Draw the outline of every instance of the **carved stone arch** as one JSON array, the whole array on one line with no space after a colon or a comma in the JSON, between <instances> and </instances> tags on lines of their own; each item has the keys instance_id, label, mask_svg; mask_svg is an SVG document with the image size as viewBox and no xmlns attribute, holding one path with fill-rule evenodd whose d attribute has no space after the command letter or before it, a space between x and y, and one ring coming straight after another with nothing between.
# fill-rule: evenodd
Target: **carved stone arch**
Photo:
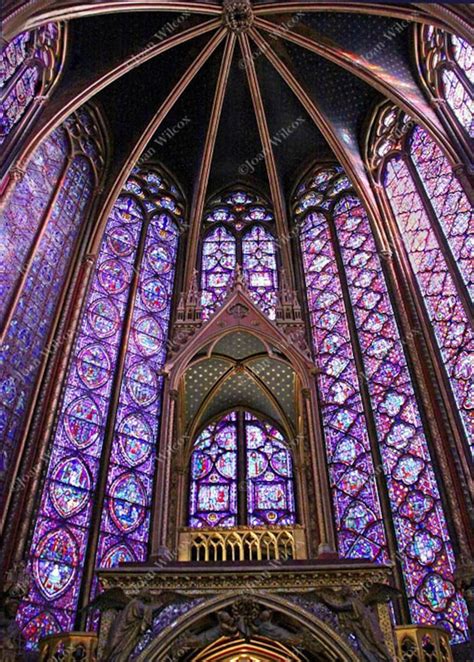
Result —
<instances>
[{"instance_id":1,"label":"carved stone arch","mask_svg":"<svg viewBox=\"0 0 474 662\"><path fill-rule=\"evenodd\" d=\"M165 365L164 371L169 377L171 390L176 390L183 375L189 364L196 355L219 340L225 335L238 331L244 331L259 338L264 345L270 348L273 346L287 358L296 372L303 377L302 382L303 388L309 388L311 381L311 377L315 367L307 346L299 347L293 341L292 337L282 331L254 304L243 285L237 283L230 293L221 307L199 331L187 335L178 346L176 351L171 350L169 359Z\"/></svg>"},{"instance_id":2,"label":"carved stone arch","mask_svg":"<svg viewBox=\"0 0 474 662\"><path fill-rule=\"evenodd\" d=\"M238 276L221 308L220 307L204 325L198 313L200 298L196 283L180 304L168 361L164 367L165 385L163 400L163 417L159 444L160 448L154 513L152 556L158 555L166 549L178 549L184 519L188 465L183 459L196 431L186 424L184 413L186 399L185 382L186 371L193 365L199 365L200 357L211 357L218 341L239 333L253 337L266 352L269 359L280 358L294 374L294 385L296 418L293 426L283 425L289 438L298 438L297 447L293 448L294 470L298 469L297 485L299 520L306 525L305 532L307 546L315 554L318 547L326 552L334 549L332 508L325 464L324 445L319 420L315 378L316 368L306 344L301 320L287 303L281 302L280 311L274 323L253 302L242 278ZM227 382L234 368L229 361L222 378ZM236 401L235 405L246 405Z\"/></svg>"},{"instance_id":3,"label":"carved stone arch","mask_svg":"<svg viewBox=\"0 0 474 662\"><path fill-rule=\"evenodd\" d=\"M252 641L255 636L262 636L287 646L293 652L298 648L311 656L302 659L317 659L321 662L359 662L365 659L352 648L347 640L340 633L336 620L332 623L323 621L323 618L278 595L252 591L251 594L236 597L235 593L222 595L218 597L206 599L175 621L172 628L163 628L136 658L137 662L156 662L164 660L171 662L182 662L193 659L200 649L220 640L227 629L229 633L229 641ZM277 615L283 625L271 624L273 614ZM323 605L315 601L315 606L321 607L321 615L325 612ZM267 618L270 624L265 626ZM235 635L231 633L235 627Z\"/></svg>"}]
</instances>

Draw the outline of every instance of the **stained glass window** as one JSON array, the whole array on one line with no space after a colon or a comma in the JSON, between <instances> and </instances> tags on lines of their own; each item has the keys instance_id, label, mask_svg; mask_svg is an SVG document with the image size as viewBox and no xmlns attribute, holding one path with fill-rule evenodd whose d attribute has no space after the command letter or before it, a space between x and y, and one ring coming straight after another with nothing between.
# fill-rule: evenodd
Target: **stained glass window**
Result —
<instances>
[{"instance_id":1,"label":"stained glass window","mask_svg":"<svg viewBox=\"0 0 474 662\"><path fill-rule=\"evenodd\" d=\"M472 210L465 194L444 155L422 129L416 126L409 138L408 145L414 168L402 155L391 158L385 165L385 188L391 205L436 338L451 387L468 440L474 443L474 426L472 402L472 388L474 337L468 316L459 296L459 284L462 279L468 289L472 290L474 256ZM460 274L459 278L450 268L446 258L450 249ZM423 188L427 194L426 198L422 197ZM444 236L448 245L441 243Z\"/></svg>"},{"instance_id":2,"label":"stained glass window","mask_svg":"<svg viewBox=\"0 0 474 662\"><path fill-rule=\"evenodd\" d=\"M201 280L203 318L207 320L223 301L234 279L237 264L242 270L250 293L254 301L271 319L275 318L278 283L277 252L274 231L273 215L265 202L253 194L239 190L234 190L225 194L212 202L204 218L204 237L202 249Z\"/></svg>"},{"instance_id":3,"label":"stained glass window","mask_svg":"<svg viewBox=\"0 0 474 662\"><path fill-rule=\"evenodd\" d=\"M207 427L198 437L194 445L191 461L191 476L189 524L193 528L220 527L231 527L237 524L238 509L237 498L237 451L238 447L237 414L233 412Z\"/></svg>"},{"instance_id":4,"label":"stained glass window","mask_svg":"<svg viewBox=\"0 0 474 662\"><path fill-rule=\"evenodd\" d=\"M202 274L201 279L203 318L208 319L213 311L217 309L224 299L234 276L236 261L236 241L234 235L224 227L219 226L212 229L203 242L202 257Z\"/></svg>"},{"instance_id":5,"label":"stained glass window","mask_svg":"<svg viewBox=\"0 0 474 662\"><path fill-rule=\"evenodd\" d=\"M474 298L474 219L472 207L458 179L443 152L427 132L417 125L413 130L409 142L410 155L432 207L441 228L467 288Z\"/></svg>"},{"instance_id":6,"label":"stained glass window","mask_svg":"<svg viewBox=\"0 0 474 662\"><path fill-rule=\"evenodd\" d=\"M32 110L34 99L47 91L57 79L60 68L63 45L63 31L59 23L48 23L33 31L21 33L4 46L0 54L0 144L3 143L12 130L26 115L27 111Z\"/></svg>"},{"instance_id":7,"label":"stained glass window","mask_svg":"<svg viewBox=\"0 0 474 662\"><path fill-rule=\"evenodd\" d=\"M296 217L300 227L300 242L315 355L321 372L318 381L322 402L322 415L326 438L326 447L340 555L347 558L365 558L381 561L387 560L386 542L375 476L375 470L359 384L359 368L355 360L343 291L342 275L338 270L332 237L325 211L334 205L334 192L338 189L345 191L350 185L340 167L320 171L298 190Z\"/></svg>"},{"instance_id":8,"label":"stained glass window","mask_svg":"<svg viewBox=\"0 0 474 662\"><path fill-rule=\"evenodd\" d=\"M179 232L178 224L182 211L176 190L156 171L135 169L109 216L82 312L64 385L57 425L50 443L50 457L39 510L34 526L29 559L33 577L33 585L27 600L19 608L18 621L32 646L47 630L72 630L82 579L86 550L95 557L95 566L112 567L121 561L144 560L148 533L150 499L160 412L162 378L158 376L165 358ZM107 480L100 521L91 524L99 527L98 550L88 549L93 505L100 471L106 472ZM114 388L118 391L118 401L110 399ZM96 585L82 588L87 592L96 589ZM109 442L110 456L103 455Z\"/></svg>"},{"instance_id":9,"label":"stained glass window","mask_svg":"<svg viewBox=\"0 0 474 662\"><path fill-rule=\"evenodd\" d=\"M219 527L232 527L238 524L254 526L277 525L293 525L296 520L292 459L285 439L278 429L248 412L234 411L206 427L195 441L191 458L190 477L189 526L196 528ZM238 497L239 489L246 494L245 504Z\"/></svg>"},{"instance_id":10,"label":"stained glass window","mask_svg":"<svg viewBox=\"0 0 474 662\"><path fill-rule=\"evenodd\" d=\"M472 91L472 86L474 82L474 48L466 41L460 37L430 26L425 25L418 28L420 35L420 62L424 80L433 95L446 101L450 112L447 117L452 116L458 124L470 137L474 137L474 101Z\"/></svg>"},{"instance_id":11,"label":"stained glass window","mask_svg":"<svg viewBox=\"0 0 474 662\"><path fill-rule=\"evenodd\" d=\"M276 428L267 422L262 421L249 413L245 413L244 427L245 433L246 463L247 497L247 523L251 526L277 525L281 526L295 524L295 506L292 459L283 436Z\"/></svg>"},{"instance_id":12,"label":"stained glass window","mask_svg":"<svg viewBox=\"0 0 474 662\"><path fill-rule=\"evenodd\" d=\"M101 134L94 129L86 128L76 112L71 118L42 142L32 155L26 167L25 175L11 191L3 212L2 227L3 238L0 249L0 274L2 334L0 373L0 434L4 467L0 474L5 481L11 476L10 469L24 429L26 414L30 406L42 365L48 354L49 337L74 253L82 231L96 182L96 174L101 172L103 165L103 144ZM99 160L92 162L81 146L85 139L95 145ZM92 118L92 112L84 108L80 116ZM72 149L76 155L71 159Z\"/></svg>"},{"instance_id":13,"label":"stained glass window","mask_svg":"<svg viewBox=\"0 0 474 662\"><path fill-rule=\"evenodd\" d=\"M400 560L402 566L413 622L442 624L451 632L454 641L464 641L466 634L466 606L453 586L454 555L411 376L376 245L365 210L351 190L340 189L333 205L328 207L298 205L301 215L301 245L306 275L309 308L312 318L315 355L322 372L319 380L329 464L332 477L335 512L348 507L359 515L353 519L359 527L373 518L374 502L378 503L370 447L367 442L369 420L373 422L375 433L373 439L381 458ZM360 369L359 380L364 380L370 401L370 411L361 411L357 426L344 428L351 436L337 437L334 432L334 420L355 420L354 393L359 390L356 381L347 379L347 368L352 364L353 370ZM344 555L352 555L344 547L344 528L338 519L339 541ZM311 184L299 194L307 195L309 189L326 197L331 195ZM365 475L353 469L354 463L364 457ZM386 555L381 553L378 560L386 560ZM349 325L355 330L348 334Z\"/></svg>"}]
</instances>

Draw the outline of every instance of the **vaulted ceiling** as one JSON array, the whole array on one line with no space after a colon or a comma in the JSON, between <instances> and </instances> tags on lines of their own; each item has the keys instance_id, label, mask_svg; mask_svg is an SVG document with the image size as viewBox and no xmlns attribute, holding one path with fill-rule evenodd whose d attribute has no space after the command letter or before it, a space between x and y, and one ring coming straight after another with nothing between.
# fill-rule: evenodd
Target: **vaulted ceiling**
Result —
<instances>
[{"instance_id":1,"label":"vaulted ceiling","mask_svg":"<svg viewBox=\"0 0 474 662\"><path fill-rule=\"evenodd\" d=\"M434 4L393 4L254 1L243 29L229 29L229 15L220 2L170 2L117 0L113 2L41 1L24 3L6 2L6 35L11 36L20 29L55 19L68 20L68 53L60 82L29 137L38 140L67 116L74 108L91 98L102 108L110 134L111 164L109 183L125 176L133 161L144 151L167 168L182 186L196 220L200 218L206 197L234 181L248 182L272 198L277 216L285 214L281 200L288 200L304 169L317 160L336 159L351 170L355 186L365 190L366 204L372 203L361 154L366 125L375 104L388 96L444 140L444 131L418 85L413 49L415 23L424 22L463 29L458 9Z\"/></svg>"}]
</instances>

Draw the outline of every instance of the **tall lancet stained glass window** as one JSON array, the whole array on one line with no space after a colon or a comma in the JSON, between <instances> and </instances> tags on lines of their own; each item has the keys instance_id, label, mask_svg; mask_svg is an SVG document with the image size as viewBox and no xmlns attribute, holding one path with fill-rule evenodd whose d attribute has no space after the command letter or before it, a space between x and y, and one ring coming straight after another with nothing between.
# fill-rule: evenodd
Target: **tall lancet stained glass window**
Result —
<instances>
[{"instance_id":1,"label":"tall lancet stained glass window","mask_svg":"<svg viewBox=\"0 0 474 662\"><path fill-rule=\"evenodd\" d=\"M58 306L62 299L75 252L85 227L86 217L91 205L93 192L102 175L104 163L104 141L95 111L84 107L72 115L37 147L27 162L24 175L9 192L2 215L3 236L0 248L0 307L2 339L0 373L0 421L1 457L5 465L0 475L4 479L10 479L14 458L24 433L24 423L47 352Z\"/></svg>"},{"instance_id":2,"label":"tall lancet stained glass window","mask_svg":"<svg viewBox=\"0 0 474 662\"><path fill-rule=\"evenodd\" d=\"M189 516L188 525L195 528L230 527L241 525L257 526L290 525L296 523L296 514L292 458L285 437L273 424L250 413L238 410L224 416L207 426L198 436L193 446L190 465ZM239 490L245 494L245 499L239 499Z\"/></svg>"},{"instance_id":3,"label":"tall lancet stained glass window","mask_svg":"<svg viewBox=\"0 0 474 662\"><path fill-rule=\"evenodd\" d=\"M203 316L206 320L220 307L234 280L237 266L241 269L253 300L271 319L275 318L278 284L278 258L274 230L274 218L268 204L255 194L238 189L233 189L213 200L204 216L204 230L201 259L201 283Z\"/></svg>"},{"instance_id":4,"label":"tall lancet stained glass window","mask_svg":"<svg viewBox=\"0 0 474 662\"><path fill-rule=\"evenodd\" d=\"M378 122L383 122L384 129L373 145L373 163L378 168L398 229L400 240L403 244L431 325L434 341L439 349L441 369L445 371L446 379L456 402L461 428L474 454L474 338L469 311L474 290L474 224L472 206L460 182L443 152L424 129L418 126L411 127L408 117L390 107L383 109ZM379 156L390 150L390 157L385 160Z\"/></svg>"},{"instance_id":5,"label":"tall lancet stained glass window","mask_svg":"<svg viewBox=\"0 0 474 662\"><path fill-rule=\"evenodd\" d=\"M62 24L50 22L34 30L20 33L3 47L0 54L0 144L4 143L15 127L20 125L35 109L35 99L38 99L48 91L56 81L60 73L65 43L64 34L65 30Z\"/></svg>"},{"instance_id":6,"label":"tall lancet stained glass window","mask_svg":"<svg viewBox=\"0 0 474 662\"><path fill-rule=\"evenodd\" d=\"M432 462L430 450L392 302L374 237L365 211L344 174L336 167L319 169L299 190L296 211L312 327L315 358L322 372L317 381L321 395L324 429L340 549L345 557L363 556L381 561L388 560L375 477L375 464L380 455L383 471L380 488L388 497L392 521L385 524L394 531L413 622L441 624L448 628L456 642L466 638L466 606L454 587L454 555ZM361 387L366 389L365 405L361 405ZM349 547L346 539L352 533L356 542Z\"/></svg>"},{"instance_id":7,"label":"tall lancet stained glass window","mask_svg":"<svg viewBox=\"0 0 474 662\"><path fill-rule=\"evenodd\" d=\"M447 103L447 117L454 120L467 136L474 138L474 100L473 96L474 74L474 49L472 45L460 37L429 25L417 26L419 45L417 51L422 79L428 88L430 95Z\"/></svg>"},{"instance_id":8,"label":"tall lancet stained glass window","mask_svg":"<svg viewBox=\"0 0 474 662\"><path fill-rule=\"evenodd\" d=\"M108 218L79 322L60 401L57 423L50 442L50 455L38 512L34 525L29 558L33 582L28 598L19 607L18 622L31 645L48 632L73 629L80 591L89 597L98 587L85 584L84 568L87 560L95 566L111 567L122 561L144 561L148 534L156 442L160 418L162 377L158 375L165 359L180 223L183 212L178 191L159 171L151 167L134 169ZM98 483L105 478L105 494L97 493ZM98 541L93 548L91 539Z\"/></svg>"}]
</instances>

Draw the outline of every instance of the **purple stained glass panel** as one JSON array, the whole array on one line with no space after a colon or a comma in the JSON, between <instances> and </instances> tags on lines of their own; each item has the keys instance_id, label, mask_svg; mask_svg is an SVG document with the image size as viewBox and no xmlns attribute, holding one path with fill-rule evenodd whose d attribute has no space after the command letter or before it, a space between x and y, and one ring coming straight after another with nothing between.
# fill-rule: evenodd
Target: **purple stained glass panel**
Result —
<instances>
[{"instance_id":1,"label":"purple stained glass panel","mask_svg":"<svg viewBox=\"0 0 474 662\"><path fill-rule=\"evenodd\" d=\"M32 605L37 609L37 614L50 614L65 630L72 629L83 569L82 563L87 545L92 499L98 475L100 454L103 441L115 365L118 355L120 335L103 338L102 325L97 326L89 314L90 301L96 300L98 292L102 302L110 302L110 307L103 310L105 316L113 308L123 320L128 296L128 288L132 280L136 250L142 228L143 212L133 198L123 196L114 206L107 223L91 282L88 298L84 307L69 367L65 389L56 429L51 443L52 453L48 467L39 512L34 528L29 560L33 571L33 587L28 598L22 602L18 615L19 626L27 627L27 612ZM117 228L127 228L133 240L134 249L125 256L117 251L113 241ZM133 506L127 507L130 500L125 498L134 488L122 485L117 486L123 497L123 512L128 508L129 517L134 516ZM121 268L104 278L104 272L111 257ZM60 463L64 457L73 458L74 465L70 464L68 478L64 480L64 467ZM28 645L36 645L37 639L33 638ZM73 486L75 499L69 497ZM74 478L71 470L73 466L77 469Z\"/></svg>"},{"instance_id":2,"label":"purple stained glass panel","mask_svg":"<svg viewBox=\"0 0 474 662\"><path fill-rule=\"evenodd\" d=\"M459 298L453 279L423 203L409 169L402 157L394 157L386 164L385 179L385 188L391 205L432 326L466 433L467 439L474 443L473 394L474 390L473 377L473 366L474 336L469 319Z\"/></svg>"},{"instance_id":3,"label":"purple stained glass panel","mask_svg":"<svg viewBox=\"0 0 474 662\"><path fill-rule=\"evenodd\" d=\"M5 45L0 54L0 144L3 143L12 130L26 114L27 110L34 107L32 103L37 95L47 90L57 77L60 68L56 60L60 50L60 41L62 33L58 23L48 23L31 32L24 32L16 36L12 41Z\"/></svg>"},{"instance_id":4,"label":"purple stained glass panel","mask_svg":"<svg viewBox=\"0 0 474 662\"><path fill-rule=\"evenodd\" d=\"M203 242L202 257L201 280L203 319L207 320L223 301L234 276L236 264L236 242L234 236L222 226L218 226L207 235Z\"/></svg>"},{"instance_id":5,"label":"purple stained glass panel","mask_svg":"<svg viewBox=\"0 0 474 662\"><path fill-rule=\"evenodd\" d=\"M474 84L474 50L473 46L463 39L453 34L450 35L455 60L472 84Z\"/></svg>"},{"instance_id":6,"label":"purple stained glass panel","mask_svg":"<svg viewBox=\"0 0 474 662\"><path fill-rule=\"evenodd\" d=\"M437 624L440 620L449 629L453 641L464 641L466 630L466 606L453 584L454 556L428 446L403 347L368 217L358 199L351 195L339 200L334 209L334 220L364 363L364 374L369 391L391 506L396 536L413 622ZM415 503L425 504L424 509L412 510Z\"/></svg>"},{"instance_id":7,"label":"purple stained glass panel","mask_svg":"<svg viewBox=\"0 0 474 662\"><path fill-rule=\"evenodd\" d=\"M189 517L188 524L194 528L221 527L229 527L236 526L238 522L237 483L237 412L233 412L208 426L198 437L194 445L191 462Z\"/></svg>"},{"instance_id":8,"label":"purple stained glass panel","mask_svg":"<svg viewBox=\"0 0 474 662\"><path fill-rule=\"evenodd\" d=\"M1 348L0 379L0 413L4 427L0 429L3 455L9 463L13 457L24 429L25 415L35 388L43 360L52 323L63 285L92 194L94 179L90 163L82 157L76 157L69 166L43 229L35 254L24 266L26 275L9 323L6 329L4 341ZM27 216L31 208L16 208L19 215ZM9 212L13 214L15 208L9 206ZM20 237L19 251L23 245Z\"/></svg>"},{"instance_id":9,"label":"purple stained glass panel","mask_svg":"<svg viewBox=\"0 0 474 662\"><path fill-rule=\"evenodd\" d=\"M273 215L267 204L255 195L241 190L229 192L215 200L204 216L206 226L202 249L201 272L201 281L203 317L206 321L222 303L234 279L237 266L241 268L253 300L271 319L275 319L278 286L277 249L275 238L270 229L273 225Z\"/></svg>"},{"instance_id":10,"label":"purple stained glass panel","mask_svg":"<svg viewBox=\"0 0 474 662\"><path fill-rule=\"evenodd\" d=\"M32 33L27 31L19 34L6 45L0 53L0 88L4 87L17 70L21 67L32 47Z\"/></svg>"},{"instance_id":11,"label":"purple stained glass panel","mask_svg":"<svg viewBox=\"0 0 474 662\"><path fill-rule=\"evenodd\" d=\"M341 279L337 265L327 218L322 212L312 211L303 220L300 232L300 242L315 356L321 372L317 380L322 402L322 414L339 549L341 556L348 558L367 558L382 562L387 560L386 542L370 444L360 391L357 367L354 356L345 307ZM326 170L319 173L313 186L324 186L328 191L329 180L336 174L330 169L325 178ZM299 207L304 211L304 205L298 200ZM302 195L306 195L306 190L301 190Z\"/></svg>"},{"instance_id":12,"label":"purple stained glass panel","mask_svg":"<svg viewBox=\"0 0 474 662\"><path fill-rule=\"evenodd\" d=\"M17 183L6 203L2 221L2 239L0 247L0 314L3 318L14 287L21 277L28 254L31 249L36 233L40 230L48 204L52 197L54 189L65 166L69 150L69 145L65 131L60 127L41 143L31 156L22 179Z\"/></svg>"},{"instance_id":13,"label":"purple stained glass panel","mask_svg":"<svg viewBox=\"0 0 474 662\"><path fill-rule=\"evenodd\" d=\"M145 560L152 492L152 477L154 473L156 443L158 438L161 403L162 378L156 376L162 368L166 357L166 345L172 301L179 232L175 222L169 214L155 212L149 221L138 285L135 297L119 400L115 423L105 500L102 515L96 565L100 566L120 549L126 548L131 551L131 560L140 561ZM151 279L155 284L152 295L145 290ZM150 197L150 202L154 203L158 212L157 201Z\"/></svg>"},{"instance_id":14,"label":"purple stained glass panel","mask_svg":"<svg viewBox=\"0 0 474 662\"><path fill-rule=\"evenodd\" d=\"M441 76L442 80L445 99L448 103L457 119L461 125L466 131L471 138L474 137L474 101L472 96L467 89L457 72L450 69L443 69Z\"/></svg>"},{"instance_id":15,"label":"purple stained glass panel","mask_svg":"<svg viewBox=\"0 0 474 662\"><path fill-rule=\"evenodd\" d=\"M194 528L231 527L245 523L250 526L288 526L296 523L296 514L292 458L283 436L274 426L248 412L234 411L205 428L194 443L190 466L190 495L188 525ZM237 484L245 486L246 504L245 512L238 511L242 506L237 497ZM244 467L245 475L239 475L240 467Z\"/></svg>"},{"instance_id":16,"label":"purple stained glass panel","mask_svg":"<svg viewBox=\"0 0 474 662\"><path fill-rule=\"evenodd\" d=\"M410 154L440 225L447 240L450 248L469 291L474 295L474 212L465 192L443 152L425 130L417 125L413 130L409 144L410 148Z\"/></svg>"},{"instance_id":17,"label":"purple stained glass panel","mask_svg":"<svg viewBox=\"0 0 474 662\"><path fill-rule=\"evenodd\" d=\"M277 300L278 284L276 253L276 244L274 236L263 227L257 225L244 235L242 241L242 264L244 276L254 301L271 319L275 319L275 312Z\"/></svg>"},{"instance_id":18,"label":"purple stained glass panel","mask_svg":"<svg viewBox=\"0 0 474 662\"><path fill-rule=\"evenodd\" d=\"M246 413L245 418L245 435L247 486L247 523L251 526L277 525L282 526L292 525L296 523L296 514L293 475L292 458L281 433L274 427L250 414Z\"/></svg>"},{"instance_id":19,"label":"purple stained glass panel","mask_svg":"<svg viewBox=\"0 0 474 662\"><path fill-rule=\"evenodd\" d=\"M36 66L30 66L25 69L2 100L0 104L0 144L4 141L12 129L20 120L35 97L40 79L40 72Z\"/></svg>"},{"instance_id":20,"label":"purple stained glass panel","mask_svg":"<svg viewBox=\"0 0 474 662\"><path fill-rule=\"evenodd\" d=\"M469 87L474 84L474 50L473 46L463 39L451 33L449 37L455 62L459 66L455 69L447 68L442 68L442 80L445 98L459 122L467 132L471 138L474 136L474 103Z\"/></svg>"}]
</instances>

